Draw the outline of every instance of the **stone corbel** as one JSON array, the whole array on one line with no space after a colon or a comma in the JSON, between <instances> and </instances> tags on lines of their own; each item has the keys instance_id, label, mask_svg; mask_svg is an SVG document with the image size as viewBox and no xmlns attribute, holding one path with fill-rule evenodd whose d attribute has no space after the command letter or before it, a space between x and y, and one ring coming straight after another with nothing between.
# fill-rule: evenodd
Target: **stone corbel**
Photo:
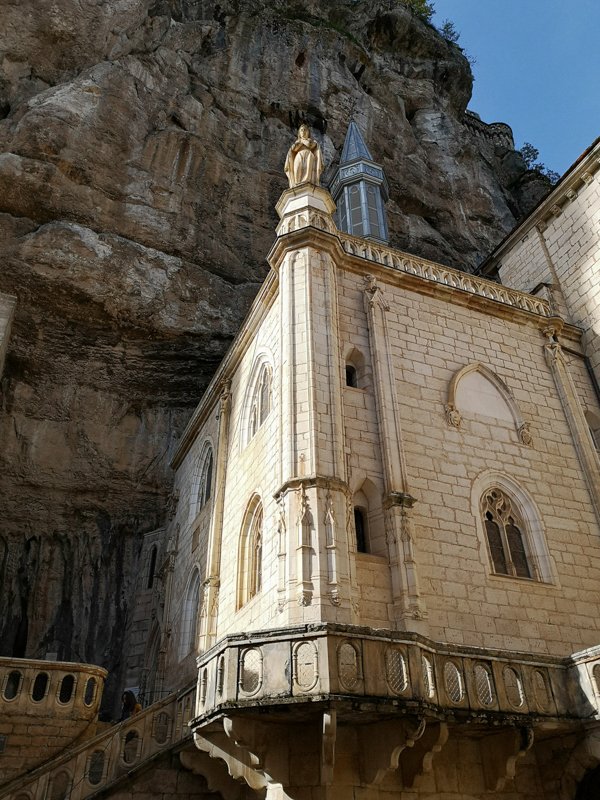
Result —
<instances>
[{"instance_id":1,"label":"stone corbel","mask_svg":"<svg viewBox=\"0 0 600 800\"><path fill-rule=\"evenodd\" d=\"M331 710L323 714L322 736L321 757L321 784L325 786L333 784L333 777L335 762L335 747L337 735L337 718L335 710Z\"/></svg>"},{"instance_id":2,"label":"stone corbel","mask_svg":"<svg viewBox=\"0 0 600 800\"><path fill-rule=\"evenodd\" d=\"M422 776L431 772L435 755L441 751L448 739L449 733L447 723L442 722L436 723L428 723L424 733L415 743L413 747L405 750L401 757L401 769L404 788L410 788L417 787Z\"/></svg>"},{"instance_id":3,"label":"stone corbel","mask_svg":"<svg viewBox=\"0 0 600 800\"><path fill-rule=\"evenodd\" d=\"M232 778L223 761L212 758L205 752L197 750L184 749L179 754L180 762L184 768L196 775L200 775L206 779L208 787L211 792L218 792L226 800L240 800L242 793L242 784Z\"/></svg>"},{"instance_id":4,"label":"stone corbel","mask_svg":"<svg viewBox=\"0 0 600 800\"><path fill-rule=\"evenodd\" d=\"M530 447L533 446L533 439L532 435L530 431L529 423L523 422L518 429L518 434L520 442L526 446Z\"/></svg>"},{"instance_id":5,"label":"stone corbel","mask_svg":"<svg viewBox=\"0 0 600 800\"><path fill-rule=\"evenodd\" d=\"M517 761L525 755L532 746L534 737L532 728L510 728L493 735L481 738L484 777L487 790L496 792L503 790L508 780L514 779L516 772Z\"/></svg>"},{"instance_id":6,"label":"stone corbel","mask_svg":"<svg viewBox=\"0 0 600 800\"><path fill-rule=\"evenodd\" d=\"M231 777L236 781L243 780L255 791L267 790L268 778L262 770L266 748L266 733L263 725L249 720L234 720L225 716L222 726L217 723L194 732L194 741L198 749L208 754L211 759L219 759L224 762Z\"/></svg>"},{"instance_id":7,"label":"stone corbel","mask_svg":"<svg viewBox=\"0 0 600 800\"><path fill-rule=\"evenodd\" d=\"M359 727L359 734L361 745L360 766L362 782L367 785L379 785L388 774L397 770L400 762L400 756L405 749L413 747L423 734L425 730L426 723L424 719L413 719L389 720Z\"/></svg>"},{"instance_id":8,"label":"stone corbel","mask_svg":"<svg viewBox=\"0 0 600 800\"><path fill-rule=\"evenodd\" d=\"M462 419L460 412L453 403L449 403L444 406L446 420L449 426L459 429L461 425Z\"/></svg>"}]
</instances>

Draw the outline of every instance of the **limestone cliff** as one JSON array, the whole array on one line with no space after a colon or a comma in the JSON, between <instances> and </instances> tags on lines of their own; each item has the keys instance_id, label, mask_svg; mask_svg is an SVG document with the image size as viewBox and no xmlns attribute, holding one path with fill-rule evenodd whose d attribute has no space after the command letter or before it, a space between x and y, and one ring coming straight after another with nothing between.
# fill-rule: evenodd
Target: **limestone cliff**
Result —
<instances>
[{"instance_id":1,"label":"limestone cliff","mask_svg":"<svg viewBox=\"0 0 600 800\"><path fill-rule=\"evenodd\" d=\"M334 162L353 112L376 159L384 165L392 192L388 210L392 244L457 266L472 267L504 234L544 187L531 181L507 140L465 114L473 78L463 53L394 0L339 0L332 2L277 0L109 0L3 0L0 51L0 220L2 261L0 289L18 296L17 313L3 382L0 427L0 478L3 503L0 548L0 653L86 660L109 667L114 688L122 678L120 657L142 533L161 524L170 479L168 461L176 438L241 321L267 269L264 258L274 236L276 200L286 185L281 166L299 120L310 122L329 163Z\"/></svg>"}]
</instances>

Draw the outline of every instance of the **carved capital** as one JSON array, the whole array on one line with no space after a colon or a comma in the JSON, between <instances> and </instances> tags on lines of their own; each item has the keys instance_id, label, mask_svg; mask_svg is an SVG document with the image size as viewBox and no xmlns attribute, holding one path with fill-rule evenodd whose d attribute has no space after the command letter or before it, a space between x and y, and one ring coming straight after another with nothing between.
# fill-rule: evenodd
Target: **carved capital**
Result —
<instances>
[{"instance_id":1,"label":"carved capital","mask_svg":"<svg viewBox=\"0 0 600 800\"><path fill-rule=\"evenodd\" d=\"M383 311L388 311L390 307L374 276L369 274L365 278L365 296L367 304L371 309L378 305Z\"/></svg>"},{"instance_id":2,"label":"carved capital","mask_svg":"<svg viewBox=\"0 0 600 800\"><path fill-rule=\"evenodd\" d=\"M384 508L390 508L394 506L398 506L405 509L411 509L417 501L415 497L406 492L392 491L387 494L384 501Z\"/></svg>"}]
</instances>

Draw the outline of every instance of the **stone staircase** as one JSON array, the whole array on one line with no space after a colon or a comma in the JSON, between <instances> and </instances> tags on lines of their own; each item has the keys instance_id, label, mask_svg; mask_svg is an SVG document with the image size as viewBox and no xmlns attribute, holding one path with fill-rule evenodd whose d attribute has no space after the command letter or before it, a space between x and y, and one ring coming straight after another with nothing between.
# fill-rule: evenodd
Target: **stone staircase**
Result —
<instances>
[{"instance_id":1,"label":"stone staircase","mask_svg":"<svg viewBox=\"0 0 600 800\"><path fill-rule=\"evenodd\" d=\"M139 770L160 754L191 739L191 733L188 724L194 713L196 688L195 684L154 703L131 719L113 726L82 744L66 751L25 775L13 780L0 789L0 800L40 800L47 797L80 800L96 797L124 778Z\"/></svg>"}]
</instances>

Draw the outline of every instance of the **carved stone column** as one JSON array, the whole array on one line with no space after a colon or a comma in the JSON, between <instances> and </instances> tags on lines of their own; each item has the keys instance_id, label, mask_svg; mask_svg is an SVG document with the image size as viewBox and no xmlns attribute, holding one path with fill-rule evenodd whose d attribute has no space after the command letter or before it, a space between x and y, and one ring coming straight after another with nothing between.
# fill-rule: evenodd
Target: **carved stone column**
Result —
<instances>
[{"instance_id":1,"label":"carved stone column","mask_svg":"<svg viewBox=\"0 0 600 800\"><path fill-rule=\"evenodd\" d=\"M557 319L543 331L547 339L545 346L545 352L546 360L551 369L558 392L590 494L599 523L600 521L600 462L577 392L561 347L557 337L563 322Z\"/></svg>"},{"instance_id":2,"label":"carved stone column","mask_svg":"<svg viewBox=\"0 0 600 800\"><path fill-rule=\"evenodd\" d=\"M276 207L281 220L278 230L279 237L270 257L271 266L279 273L280 333L280 425L279 454L280 486L276 495L280 506L278 529L278 608L282 614L287 607L287 620L296 622L324 619L350 621L350 582L344 513L347 485L343 422L342 365L340 354L336 267L331 252L335 249L331 234L337 233L331 216L335 207L328 192L316 186L304 185L285 191Z\"/></svg>"},{"instance_id":3,"label":"carved stone column","mask_svg":"<svg viewBox=\"0 0 600 800\"><path fill-rule=\"evenodd\" d=\"M365 301L374 374L375 396L384 475L384 508L387 546L391 573L394 614L394 620L398 628L422 631L426 612L419 590L411 511L416 499L409 492L395 382L395 372L388 332L387 317L389 306L381 290L372 276L366 276Z\"/></svg>"},{"instance_id":4,"label":"carved stone column","mask_svg":"<svg viewBox=\"0 0 600 800\"><path fill-rule=\"evenodd\" d=\"M219 425L215 477L215 493L214 508L210 525L208 541L207 574L204 584L204 589L200 623L200 650L206 650L215 643L217 630L218 598L220 579L221 545L222 541L224 502L231 401L230 383L226 382L222 388L219 403Z\"/></svg>"}]
</instances>

